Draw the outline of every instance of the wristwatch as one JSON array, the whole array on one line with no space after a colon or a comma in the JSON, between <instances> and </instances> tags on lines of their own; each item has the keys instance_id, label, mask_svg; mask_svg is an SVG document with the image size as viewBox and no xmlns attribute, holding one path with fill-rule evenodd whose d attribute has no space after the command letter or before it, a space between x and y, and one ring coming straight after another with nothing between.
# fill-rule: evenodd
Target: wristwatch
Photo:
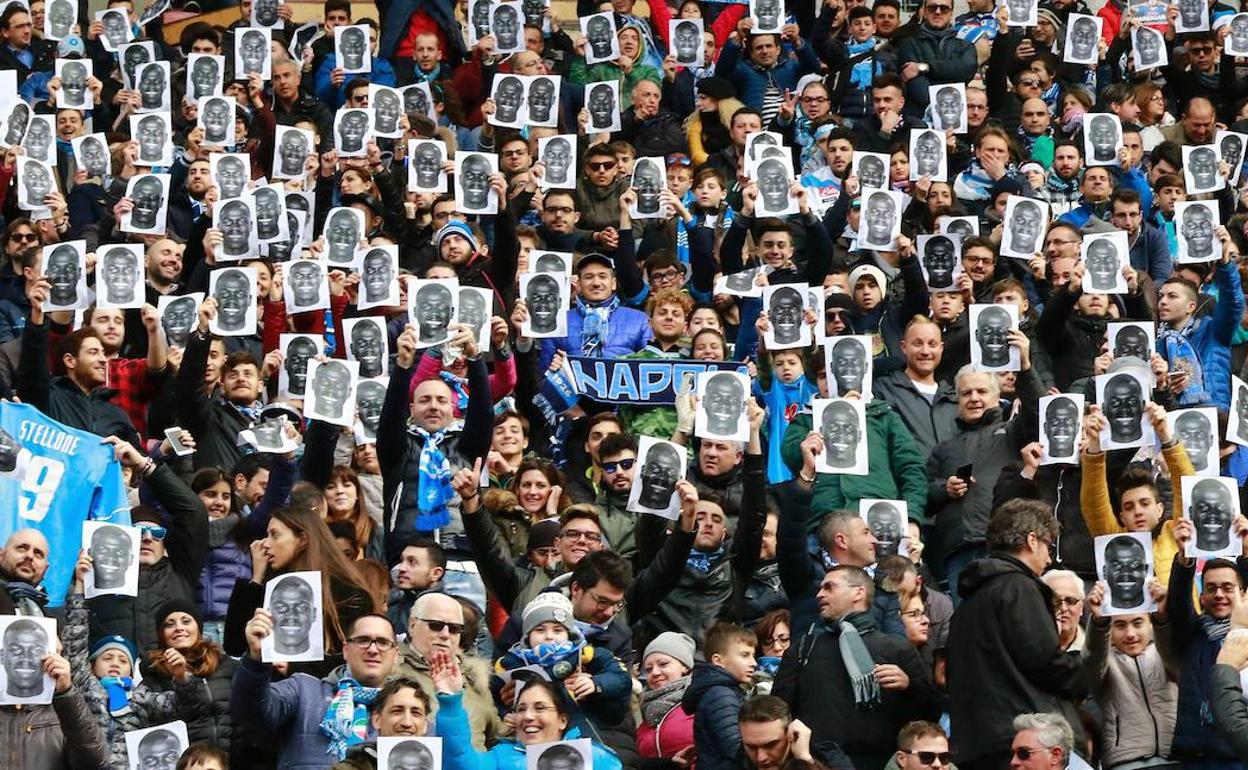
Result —
<instances>
[{"instance_id":1,"label":"wristwatch","mask_svg":"<svg viewBox=\"0 0 1248 770\"><path fill-rule=\"evenodd\" d=\"M925 74L930 71L930 65L926 63L919 63L918 66L920 72Z\"/></svg>"}]
</instances>

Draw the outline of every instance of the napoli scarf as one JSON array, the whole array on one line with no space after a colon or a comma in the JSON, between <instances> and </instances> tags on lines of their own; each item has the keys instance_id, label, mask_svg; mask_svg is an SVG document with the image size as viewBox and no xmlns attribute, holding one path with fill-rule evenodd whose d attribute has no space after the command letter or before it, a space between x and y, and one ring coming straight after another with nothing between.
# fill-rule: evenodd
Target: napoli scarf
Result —
<instances>
[{"instance_id":1,"label":"napoli scarf","mask_svg":"<svg viewBox=\"0 0 1248 770\"><path fill-rule=\"evenodd\" d=\"M258 421L262 406L257 402L246 406L227 401L234 409L246 418L249 422L253 424Z\"/></svg>"},{"instance_id":2,"label":"napoli scarf","mask_svg":"<svg viewBox=\"0 0 1248 770\"><path fill-rule=\"evenodd\" d=\"M687 565L695 571L701 574L709 574L713 567L721 561L726 552L724 546L722 545L712 551L706 552L695 549L691 550L689 557L687 559Z\"/></svg>"},{"instance_id":3,"label":"napoli scarf","mask_svg":"<svg viewBox=\"0 0 1248 770\"><path fill-rule=\"evenodd\" d=\"M133 687L133 679L129 677L115 677L104 677L99 680L108 697L108 709L111 716L120 716L130 712L129 703L130 693Z\"/></svg>"},{"instance_id":4,"label":"napoli scarf","mask_svg":"<svg viewBox=\"0 0 1248 770\"><path fill-rule=\"evenodd\" d=\"M873 57L864 55L874 50L876 42L873 37L860 43L851 39L846 44L850 61L854 61L857 56L862 55L851 67L850 82L858 88L864 90L871 88L874 66Z\"/></svg>"},{"instance_id":5,"label":"napoli scarf","mask_svg":"<svg viewBox=\"0 0 1248 770\"><path fill-rule=\"evenodd\" d=\"M1055 170L1050 170L1045 183L1046 190L1050 192L1049 199L1053 200L1060 196L1060 201L1072 202L1077 201L1081 196L1080 188L1081 184L1081 175L1077 174L1070 179L1062 179Z\"/></svg>"},{"instance_id":6,"label":"napoli scarf","mask_svg":"<svg viewBox=\"0 0 1248 770\"><path fill-rule=\"evenodd\" d=\"M43 608L48 604L48 598L46 593L42 588L15 581L6 583L5 587L15 606L18 615L37 617L43 616Z\"/></svg>"},{"instance_id":7,"label":"napoli scarf","mask_svg":"<svg viewBox=\"0 0 1248 770\"><path fill-rule=\"evenodd\" d=\"M427 532L446 526L451 520L448 504L453 498L454 493L450 483L452 476L448 460L440 448L448 434L445 429L432 433L415 425L412 430L424 439L419 459L417 531Z\"/></svg>"},{"instance_id":8,"label":"napoli scarf","mask_svg":"<svg viewBox=\"0 0 1248 770\"><path fill-rule=\"evenodd\" d=\"M1200 615L1199 620L1201 631L1208 641L1219 642L1225 639L1231 629L1229 618L1220 620L1214 619L1207 615Z\"/></svg>"},{"instance_id":9,"label":"napoli scarf","mask_svg":"<svg viewBox=\"0 0 1248 770\"><path fill-rule=\"evenodd\" d=\"M556 642L542 643L533 648L523 647L524 642L519 642L511 648L510 652L520 658L526 665L539 665L545 667L551 666L560 661L579 654L585 643L583 637L577 640L567 640Z\"/></svg>"},{"instance_id":10,"label":"napoli scarf","mask_svg":"<svg viewBox=\"0 0 1248 770\"><path fill-rule=\"evenodd\" d=\"M994 181L983 169L977 160L973 160L968 168L955 178L954 191L956 197L963 200L980 201L987 201Z\"/></svg>"},{"instance_id":11,"label":"napoli scarf","mask_svg":"<svg viewBox=\"0 0 1248 770\"><path fill-rule=\"evenodd\" d=\"M1172 372L1181 369L1190 373L1187 386L1177 399L1180 406L1191 406L1207 402L1211 399L1204 385L1203 371L1200 356L1186 333L1194 327L1195 319L1191 319L1183 329L1175 330L1160 324L1157 334L1158 347L1168 363Z\"/></svg>"},{"instance_id":12,"label":"napoli scarf","mask_svg":"<svg viewBox=\"0 0 1248 770\"><path fill-rule=\"evenodd\" d=\"M609 334L609 319L612 312L620 306L620 301L618 295L612 295L611 300L603 304L589 305L578 295L576 299L576 304L584 319L582 329L582 356L591 357L601 357Z\"/></svg>"},{"instance_id":13,"label":"napoli scarf","mask_svg":"<svg viewBox=\"0 0 1248 770\"><path fill-rule=\"evenodd\" d=\"M320 726L320 731L330 739L327 753L334 755L339 761L344 760L348 749L366 741L369 728L369 720L368 707L376 698L379 688L361 686L354 678L345 677L339 680L338 689L330 702Z\"/></svg>"},{"instance_id":14,"label":"napoli scarf","mask_svg":"<svg viewBox=\"0 0 1248 770\"><path fill-rule=\"evenodd\" d=\"M462 413L467 408L469 395L464 386L465 378L459 377L447 371L441 371L438 376L453 390L456 395L456 408L457 412Z\"/></svg>"}]
</instances>

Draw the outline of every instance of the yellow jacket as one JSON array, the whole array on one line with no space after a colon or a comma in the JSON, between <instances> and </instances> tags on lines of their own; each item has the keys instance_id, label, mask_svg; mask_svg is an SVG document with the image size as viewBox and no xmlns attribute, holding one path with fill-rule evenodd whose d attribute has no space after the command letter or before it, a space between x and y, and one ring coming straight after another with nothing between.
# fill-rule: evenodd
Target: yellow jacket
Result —
<instances>
[{"instance_id":1,"label":"yellow jacket","mask_svg":"<svg viewBox=\"0 0 1248 770\"><path fill-rule=\"evenodd\" d=\"M1096 536L1126 532L1114 513L1106 478L1106 452L1094 454L1083 453L1081 457L1082 477L1080 496L1082 514L1090 534ZM1177 442L1172 446L1163 449L1163 454L1173 482L1172 518L1163 523L1160 534L1153 541L1155 575L1163 586L1167 586L1174 558L1180 549L1173 533L1174 522L1182 517L1182 506L1180 477L1194 475L1195 470L1182 443Z\"/></svg>"}]
</instances>

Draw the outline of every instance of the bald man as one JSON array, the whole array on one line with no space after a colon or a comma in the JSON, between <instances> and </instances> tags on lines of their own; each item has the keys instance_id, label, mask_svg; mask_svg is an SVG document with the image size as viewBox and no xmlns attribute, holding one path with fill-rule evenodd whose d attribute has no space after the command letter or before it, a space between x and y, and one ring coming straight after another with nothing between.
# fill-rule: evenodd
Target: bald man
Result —
<instances>
[{"instance_id":1,"label":"bald man","mask_svg":"<svg viewBox=\"0 0 1248 770\"><path fill-rule=\"evenodd\" d=\"M20 530L11 535L0 550L0 576L6 583L7 596L0 596L0 614L16 614L30 616L44 616L43 608L46 604L46 598L38 587L47 572L50 547L47 540L39 530L29 528ZM6 599L12 602L12 608L6 607Z\"/></svg>"}]
</instances>

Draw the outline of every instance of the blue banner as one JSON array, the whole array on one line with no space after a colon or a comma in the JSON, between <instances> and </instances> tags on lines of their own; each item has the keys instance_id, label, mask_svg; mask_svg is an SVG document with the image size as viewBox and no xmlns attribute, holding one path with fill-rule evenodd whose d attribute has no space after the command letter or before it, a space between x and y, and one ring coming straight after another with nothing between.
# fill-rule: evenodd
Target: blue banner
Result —
<instances>
[{"instance_id":1,"label":"blue banner","mask_svg":"<svg viewBox=\"0 0 1248 770\"><path fill-rule=\"evenodd\" d=\"M575 391L581 396L604 403L650 405L674 405L677 393L686 377L693 378L699 373L709 371L737 371L748 373L747 367L743 363L661 359L611 359L568 357L568 366Z\"/></svg>"}]
</instances>

